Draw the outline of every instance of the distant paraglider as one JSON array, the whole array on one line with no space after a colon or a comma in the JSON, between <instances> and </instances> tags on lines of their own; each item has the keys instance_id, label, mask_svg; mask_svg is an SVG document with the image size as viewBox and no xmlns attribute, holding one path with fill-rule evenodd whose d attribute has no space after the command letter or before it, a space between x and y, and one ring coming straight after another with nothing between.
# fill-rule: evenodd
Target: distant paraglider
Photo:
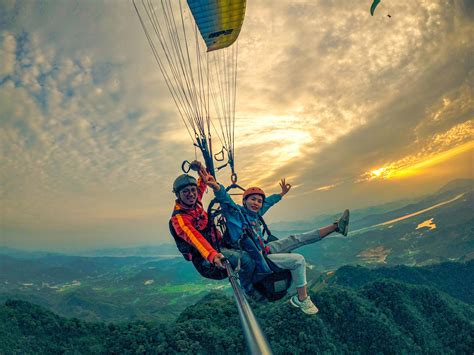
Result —
<instances>
[{"instance_id":1,"label":"distant paraglider","mask_svg":"<svg viewBox=\"0 0 474 355\"><path fill-rule=\"evenodd\" d=\"M374 13L374 12L380 2L380 0L374 0L371 6L370 11L370 12L373 17ZM387 17L391 18L392 16L389 14L387 14Z\"/></svg>"},{"instance_id":2,"label":"distant paraglider","mask_svg":"<svg viewBox=\"0 0 474 355\"><path fill-rule=\"evenodd\" d=\"M380 2L380 0L374 0L371 6L370 11L370 12L373 17L374 13L374 12L376 8Z\"/></svg>"}]
</instances>

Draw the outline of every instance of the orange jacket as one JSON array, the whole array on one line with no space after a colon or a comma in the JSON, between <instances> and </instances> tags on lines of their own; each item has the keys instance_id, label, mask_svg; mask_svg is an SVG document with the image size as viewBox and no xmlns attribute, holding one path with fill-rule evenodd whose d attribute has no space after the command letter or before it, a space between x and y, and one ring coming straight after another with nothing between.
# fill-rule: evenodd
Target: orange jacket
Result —
<instances>
[{"instance_id":1,"label":"orange jacket","mask_svg":"<svg viewBox=\"0 0 474 355\"><path fill-rule=\"evenodd\" d=\"M217 252L205 238L202 234L207 225L208 220L208 216L201 203L203 195L207 187L200 177L198 180L198 195L196 205L192 208L188 208L183 205L177 199L175 202L174 211L179 210L185 211L185 213L173 215L171 221L173 227L177 235L188 243L196 248L203 257L205 259L212 263Z\"/></svg>"}]
</instances>

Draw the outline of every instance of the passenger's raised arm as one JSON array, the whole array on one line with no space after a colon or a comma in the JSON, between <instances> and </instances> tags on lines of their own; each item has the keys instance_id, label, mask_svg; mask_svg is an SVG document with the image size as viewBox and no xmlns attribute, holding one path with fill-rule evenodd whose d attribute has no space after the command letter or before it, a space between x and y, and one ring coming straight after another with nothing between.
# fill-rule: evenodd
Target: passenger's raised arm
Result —
<instances>
[{"instance_id":1,"label":"passenger's raised arm","mask_svg":"<svg viewBox=\"0 0 474 355\"><path fill-rule=\"evenodd\" d=\"M283 197L286 193L288 193L292 186L288 183L286 183L286 178L282 178L280 182L281 191L280 195Z\"/></svg>"}]
</instances>

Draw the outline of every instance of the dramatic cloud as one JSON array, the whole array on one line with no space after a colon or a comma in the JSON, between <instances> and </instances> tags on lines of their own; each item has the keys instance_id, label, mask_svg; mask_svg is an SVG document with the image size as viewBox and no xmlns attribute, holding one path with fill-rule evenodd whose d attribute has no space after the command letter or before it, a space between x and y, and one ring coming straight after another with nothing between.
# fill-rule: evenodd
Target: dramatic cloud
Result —
<instances>
[{"instance_id":1,"label":"dramatic cloud","mask_svg":"<svg viewBox=\"0 0 474 355\"><path fill-rule=\"evenodd\" d=\"M425 0L414 2L382 1L373 17L369 15L370 1L261 1L249 1L239 43L239 66L235 131L237 172L242 186L259 185L271 192L278 192L278 179L286 176L295 188L271 214L272 219L299 219L348 207L356 208L428 191L454 178L472 175L472 163L458 164L473 151L474 84L474 7L471 1ZM132 4L128 1L3 1L0 18L0 160L2 233L8 245L35 246L143 243L168 240L167 223L173 199L170 187L184 160L198 157L152 55ZM224 169L217 176L225 184L229 182L229 172ZM440 163L449 168L442 174L432 173Z\"/></svg>"}]
</instances>

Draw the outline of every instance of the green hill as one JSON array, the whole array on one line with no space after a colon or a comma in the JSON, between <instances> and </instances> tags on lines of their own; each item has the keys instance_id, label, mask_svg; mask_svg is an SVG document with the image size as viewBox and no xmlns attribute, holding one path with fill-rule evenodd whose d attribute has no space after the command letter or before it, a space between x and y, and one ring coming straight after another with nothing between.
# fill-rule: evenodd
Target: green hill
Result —
<instances>
[{"instance_id":1,"label":"green hill","mask_svg":"<svg viewBox=\"0 0 474 355\"><path fill-rule=\"evenodd\" d=\"M340 353L470 353L474 346L474 307L453 298L439 289L449 290L451 286L443 282L443 277L433 278L436 272L444 273L448 272L457 280L461 280L463 273L471 273L472 265L442 264L438 269L421 271L417 268L405 268L401 270L372 270L361 268L344 268L336 273L326 287L310 295L321 310L318 315L308 316L284 301L267 304L252 304L255 314L268 338L275 354ZM207 295L195 304L185 309L175 322L164 324L152 322L112 323L94 323L60 317L40 307L27 302L10 300L0 307L0 347L4 353L188 353L245 353L245 346L237 310L233 298L219 292L214 292Z\"/></svg>"},{"instance_id":2,"label":"green hill","mask_svg":"<svg viewBox=\"0 0 474 355\"><path fill-rule=\"evenodd\" d=\"M401 265L394 267L382 267L373 269L369 269L359 266L345 266L338 269L334 275L328 279L328 285L336 285L358 289L369 283L382 279L389 279L416 285L422 285L435 288L450 295L451 296L471 305L474 305L474 259L466 263L445 263L420 267L409 267Z\"/></svg>"},{"instance_id":3,"label":"green hill","mask_svg":"<svg viewBox=\"0 0 474 355\"><path fill-rule=\"evenodd\" d=\"M181 257L163 259L139 257L84 257L52 255L21 259L3 255L0 258L0 302L10 299L20 299L43 306L60 315L91 321L131 321L136 320L157 321L167 321L174 320L186 306L192 304L210 290L229 285L225 282L205 282L192 265Z\"/></svg>"}]
</instances>

